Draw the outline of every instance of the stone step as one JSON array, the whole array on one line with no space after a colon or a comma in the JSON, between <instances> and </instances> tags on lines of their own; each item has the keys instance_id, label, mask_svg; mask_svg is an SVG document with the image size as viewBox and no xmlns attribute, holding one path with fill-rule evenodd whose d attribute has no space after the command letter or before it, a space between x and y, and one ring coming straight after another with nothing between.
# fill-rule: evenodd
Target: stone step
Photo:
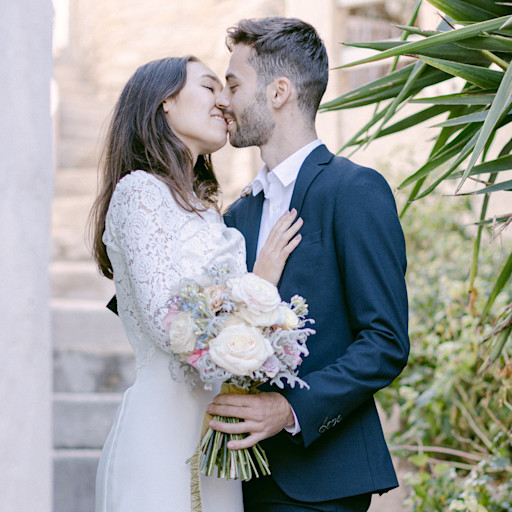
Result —
<instances>
[{"instance_id":1,"label":"stone step","mask_svg":"<svg viewBox=\"0 0 512 512\"><path fill-rule=\"evenodd\" d=\"M54 197L71 197L80 196L95 197L97 185L97 168L94 166L90 167L64 168L58 168L55 176Z\"/></svg>"},{"instance_id":2,"label":"stone step","mask_svg":"<svg viewBox=\"0 0 512 512\"><path fill-rule=\"evenodd\" d=\"M52 297L60 298L96 300L106 302L115 292L115 287L113 281L101 275L96 265L93 261L53 261L50 266L50 276Z\"/></svg>"},{"instance_id":3,"label":"stone step","mask_svg":"<svg viewBox=\"0 0 512 512\"><path fill-rule=\"evenodd\" d=\"M95 505L95 483L96 473L100 455L100 450L55 450L53 456L54 483L53 512L90 512L94 511Z\"/></svg>"},{"instance_id":4,"label":"stone step","mask_svg":"<svg viewBox=\"0 0 512 512\"><path fill-rule=\"evenodd\" d=\"M122 392L134 382L136 373L134 356L132 352L126 352L96 353L89 351L68 349L54 350L53 359L53 391L61 393L113 393Z\"/></svg>"},{"instance_id":5,"label":"stone step","mask_svg":"<svg viewBox=\"0 0 512 512\"><path fill-rule=\"evenodd\" d=\"M52 333L54 349L60 350L65 349L76 350L80 349L99 354L108 354L114 352L128 352L130 348L119 318L109 310L105 306L110 297L105 300L51 299L52 314Z\"/></svg>"},{"instance_id":6,"label":"stone step","mask_svg":"<svg viewBox=\"0 0 512 512\"><path fill-rule=\"evenodd\" d=\"M87 220L94 200L93 196L83 195L85 196L67 197L58 196L54 198L52 206L52 260L90 260L91 256L88 246L89 242L86 236L87 230Z\"/></svg>"},{"instance_id":7,"label":"stone step","mask_svg":"<svg viewBox=\"0 0 512 512\"><path fill-rule=\"evenodd\" d=\"M100 153L100 143L99 138L91 138L86 140L70 138L57 143L55 152L56 160L56 165L58 168L63 167L90 167L98 164Z\"/></svg>"},{"instance_id":8,"label":"stone step","mask_svg":"<svg viewBox=\"0 0 512 512\"><path fill-rule=\"evenodd\" d=\"M121 401L122 394L118 393L53 393L53 445L55 449L102 449L110 429L114 421L117 410Z\"/></svg>"}]
</instances>

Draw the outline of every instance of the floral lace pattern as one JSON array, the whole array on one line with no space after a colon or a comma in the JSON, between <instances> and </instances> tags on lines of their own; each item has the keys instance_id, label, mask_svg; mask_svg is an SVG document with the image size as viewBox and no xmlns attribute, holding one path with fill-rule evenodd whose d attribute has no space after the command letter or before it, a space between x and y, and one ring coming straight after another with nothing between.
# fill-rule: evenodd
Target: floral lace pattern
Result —
<instances>
[{"instance_id":1,"label":"floral lace pattern","mask_svg":"<svg viewBox=\"0 0 512 512\"><path fill-rule=\"evenodd\" d=\"M197 213L184 211L176 202L167 186L156 177L140 169L122 178L117 185L110 202L103 239L113 268L119 314L131 345L134 350L138 369L144 366L154 355L156 346L170 353L169 337L161 324L167 310L165 306L173 290L182 278L198 276L214 264L226 264L234 274L246 272L244 239L240 232L233 228L226 227L219 215L213 210Z\"/></svg>"}]
</instances>

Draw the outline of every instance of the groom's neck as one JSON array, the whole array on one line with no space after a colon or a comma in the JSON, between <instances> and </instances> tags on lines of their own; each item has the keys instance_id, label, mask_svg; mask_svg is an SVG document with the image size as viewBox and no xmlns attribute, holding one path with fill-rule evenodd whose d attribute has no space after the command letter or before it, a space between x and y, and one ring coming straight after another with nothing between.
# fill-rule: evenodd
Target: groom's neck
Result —
<instances>
[{"instance_id":1,"label":"groom's neck","mask_svg":"<svg viewBox=\"0 0 512 512\"><path fill-rule=\"evenodd\" d=\"M261 158L270 171L291 155L303 147L317 138L316 131L314 127L307 129L299 129L292 127L288 129L280 128L277 125L271 139L268 143L260 147Z\"/></svg>"}]
</instances>

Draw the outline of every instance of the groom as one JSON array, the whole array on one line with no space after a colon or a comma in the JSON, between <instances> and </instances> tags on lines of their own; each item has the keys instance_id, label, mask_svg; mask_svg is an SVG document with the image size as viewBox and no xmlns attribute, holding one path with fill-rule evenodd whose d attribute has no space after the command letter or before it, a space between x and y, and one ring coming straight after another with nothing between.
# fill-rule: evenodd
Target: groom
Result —
<instances>
[{"instance_id":1,"label":"groom","mask_svg":"<svg viewBox=\"0 0 512 512\"><path fill-rule=\"evenodd\" d=\"M374 393L394 381L407 363L409 344L407 331L408 309L404 278L406 263L404 240L392 194L381 174L330 153L316 136L315 115L327 85L328 65L325 47L313 27L297 19L269 18L243 21L228 31L227 43L231 53L225 87L217 103L226 116L231 144L236 147L258 146L265 165L252 184L252 190L232 205L225 217L226 223L239 229L246 238L248 270L252 269L257 254L273 225L283 212L294 207L304 222L301 242L288 259L279 286L282 299L288 301L295 293L303 296L308 302L316 333L307 340L310 354L302 363L299 374L311 387L277 390L267 387L259 395L221 395L208 408L213 415L240 417L245 421L233 424L212 421L213 427L224 432L251 434L243 440L232 442L231 448L245 448L260 441L269 458L272 475L244 483L245 512L326 511L366 511L373 493L382 493L398 485L373 399Z\"/></svg>"}]
</instances>

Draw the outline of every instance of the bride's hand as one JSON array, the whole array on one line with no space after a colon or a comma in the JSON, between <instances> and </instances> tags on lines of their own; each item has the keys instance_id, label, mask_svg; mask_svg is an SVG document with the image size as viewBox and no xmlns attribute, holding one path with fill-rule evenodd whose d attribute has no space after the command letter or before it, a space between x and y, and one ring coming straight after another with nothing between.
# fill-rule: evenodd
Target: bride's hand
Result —
<instances>
[{"instance_id":1,"label":"bride's hand","mask_svg":"<svg viewBox=\"0 0 512 512\"><path fill-rule=\"evenodd\" d=\"M293 209L284 213L274 226L254 265L253 272L260 277L265 279L275 285L277 285L283 272L286 261L295 248L299 245L302 237L298 232L303 224L303 220L299 217L296 221L297 211Z\"/></svg>"}]
</instances>

